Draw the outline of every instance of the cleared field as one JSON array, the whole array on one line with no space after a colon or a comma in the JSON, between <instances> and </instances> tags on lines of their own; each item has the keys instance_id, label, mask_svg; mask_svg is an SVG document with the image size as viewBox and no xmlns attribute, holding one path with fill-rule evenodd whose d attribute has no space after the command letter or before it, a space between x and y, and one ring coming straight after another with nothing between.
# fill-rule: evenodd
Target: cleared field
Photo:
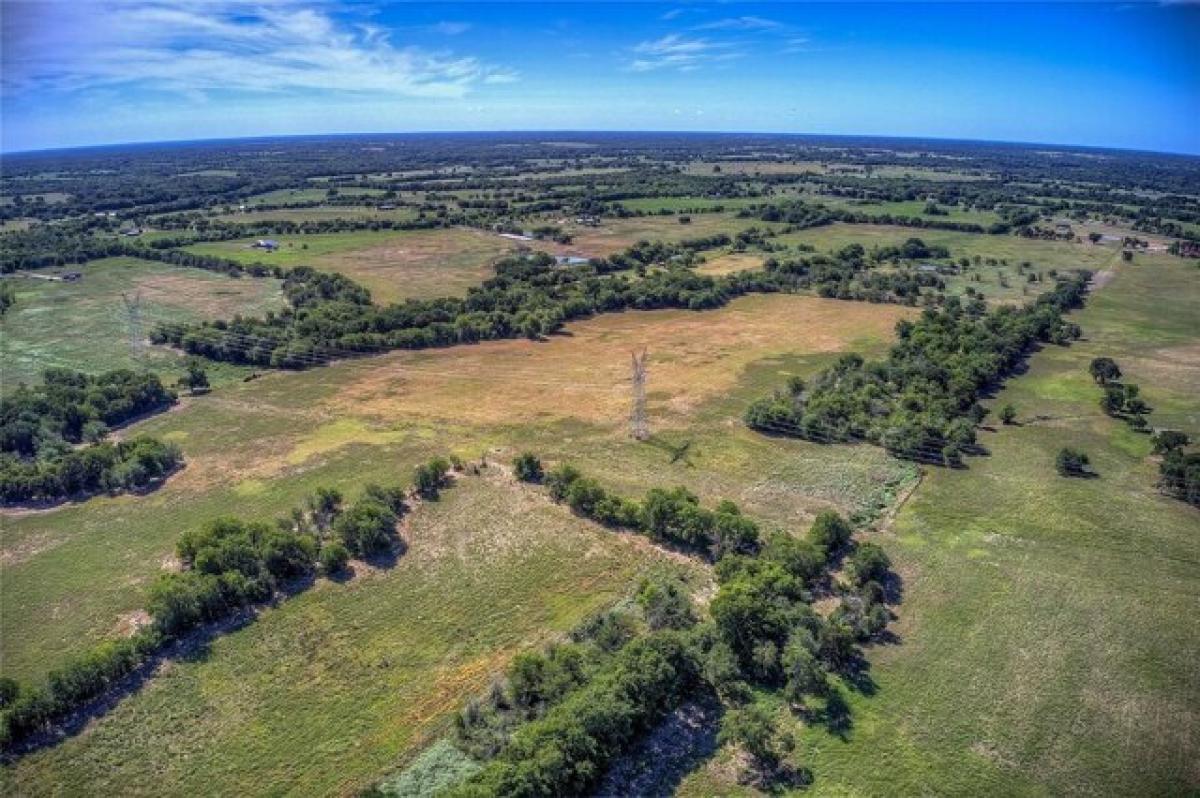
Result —
<instances>
[{"instance_id":1,"label":"cleared field","mask_svg":"<svg viewBox=\"0 0 1200 798\"><path fill-rule=\"evenodd\" d=\"M720 275L746 270L757 270L762 268L764 260L762 255L746 253L727 253L725 254L707 254L705 262L696 267L696 271L703 274Z\"/></svg>"},{"instance_id":2,"label":"cleared field","mask_svg":"<svg viewBox=\"0 0 1200 798\"><path fill-rule=\"evenodd\" d=\"M402 221L411 221L418 216L413 208L397 208L389 210L380 210L373 206L363 206L324 206L309 208L288 208L272 210L252 210L216 215L214 220L248 224L269 221L284 221L298 223L339 219L372 219Z\"/></svg>"},{"instance_id":3,"label":"cleared field","mask_svg":"<svg viewBox=\"0 0 1200 798\"><path fill-rule=\"evenodd\" d=\"M477 285L492 274L491 263L517 248L517 242L493 234L467 229L452 228L415 231L365 231L276 237L280 244L280 250L268 252L252 247L254 238L196 244L185 248L190 251L227 257L246 263L278 263L285 266L307 265L319 269L343 273L367 287L377 303L384 304L409 298L426 298L465 294L469 287Z\"/></svg>"},{"instance_id":4,"label":"cleared field","mask_svg":"<svg viewBox=\"0 0 1200 798\"><path fill-rule=\"evenodd\" d=\"M680 211L690 209L705 209L718 207L725 208L741 208L749 205L760 204L771 201L772 197L742 197L720 198L698 197L646 197L622 200L620 204L629 210L636 211L656 212L662 210Z\"/></svg>"},{"instance_id":5,"label":"cleared field","mask_svg":"<svg viewBox=\"0 0 1200 798\"><path fill-rule=\"evenodd\" d=\"M3 278L16 289L16 303L0 321L0 353L3 359L3 391L12 390L19 382L35 383L45 368L64 367L96 372L135 365L129 347L128 317L120 294L141 294L145 332L155 320L198 320L208 318L227 318L238 313L258 315L283 305L279 281L270 279L237 279L201 270L177 268L155 262L129 258L109 258L71 268L84 274L77 282L49 281L21 274ZM150 348L145 353L143 365L174 377L182 372L182 356L164 349ZM210 364L210 376L222 379L241 375L246 370L223 364Z\"/></svg>"},{"instance_id":6,"label":"cleared field","mask_svg":"<svg viewBox=\"0 0 1200 798\"><path fill-rule=\"evenodd\" d=\"M684 239L699 238L720 233L732 235L751 227L770 228L778 225L751 219L740 218L731 213L706 213L693 216L690 224L681 224L675 216L653 217L635 217L623 219L604 219L599 227L591 227L569 223L563 226L573 237L573 243L567 248L573 252L591 256L604 256L624 249L640 240L676 242Z\"/></svg>"},{"instance_id":7,"label":"cleared field","mask_svg":"<svg viewBox=\"0 0 1200 798\"><path fill-rule=\"evenodd\" d=\"M445 730L445 718L470 695L481 692L513 655L568 630L592 612L627 594L647 568L679 567L638 538L612 534L498 474L462 478L435 503L423 505L407 521L403 533L410 548L394 567L365 570L343 583L326 582L275 609L265 611L252 626L218 639L196 658L171 664L140 693L124 701L87 733L22 761L8 774L8 789L25 795L81 791L123 794L143 793L150 784L157 795L243 794L260 790L265 782L280 793L346 794L365 787L434 734Z\"/></svg>"},{"instance_id":8,"label":"cleared field","mask_svg":"<svg viewBox=\"0 0 1200 798\"><path fill-rule=\"evenodd\" d=\"M1188 263L1161 256L1124 269L1075 316L1087 336L1071 348L1048 348L1034 357L1030 371L999 394L994 404L1013 402L1022 424L982 434L991 456L974 459L966 471L932 470L881 541L899 565L906 587L895 630L902 644L875 650L870 675L878 690L870 697L848 691L855 721L844 742L818 730L803 730L797 758L815 772L814 795L927 794L932 783L944 794L1071 795L1103 794L1182 795L1200 790L1200 684L1194 679L1200 636L1194 613L1200 598L1200 519L1195 508L1155 493L1156 469L1148 438L1103 415L1086 366L1094 356L1114 356L1156 408L1150 423L1200 433L1200 355L1196 309L1200 304L1200 283ZM1089 453L1100 477L1088 480L1060 478L1054 471L1054 454L1066 444ZM682 795L737 794L717 759L683 785Z\"/></svg>"},{"instance_id":9,"label":"cleared field","mask_svg":"<svg viewBox=\"0 0 1200 798\"><path fill-rule=\"evenodd\" d=\"M49 204L58 204L66 201L71 198L70 194L62 192L43 192L45 193L24 194L20 194L24 202L30 203L34 203L40 200L44 203ZM0 196L0 206L7 206L15 204L15 194L5 194Z\"/></svg>"},{"instance_id":10,"label":"cleared field","mask_svg":"<svg viewBox=\"0 0 1200 798\"><path fill-rule=\"evenodd\" d=\"M946 211L946 215L929 215L924 213L926 203L919 200L873 203L863 203L841 197L822 195L815 195L811 199L822 204L835 208L843 208L853 211L869 214L888 214L894 216L904 216L934 221L939 220L979 224L984 226L1000 221L999 215L992 211L965 210L959 206L939 205L942 210Z\"/></svg>"},{"instance_id":11,"label":"cleared field","mask_svg":"<svg viewBox=\"0 0 1200 798\"><path fill-rule=\"evenodd\" d=\"M660 311L604 317L571 326L570 333L543 343L509 341L423 353L397 353L297 374L273 373L251 383L237 383L136 427L181 444L188 466L149 497L104 497L45 513L6 518L0 596L7 610L0 619L6 670L22 678L33 677L88 642L115 632L122 614L141 606L144 588L168 560L181 530L230 511L266 519L285 512L318 485L336 485L353 494L364 482L405 480L415 462L450 449L471 457L491 448L532 448L551 457L571 456L638 494L649 484L689 483L710 500L732 496L764 518L799 524L827 505L851 511L866 508L907 468L866 446L846 452L801 442L766 439L743 430L738 416L747 401L789 373L811 374L844 350L878 351L890 338L894 321L912 311L793 296L745 297L725 309L703 313ZM626 438L628 356L635 347L651 346L650 411L656 445L639 445ZM692 441L686 456L673 458L670 448Z\"/></svg>"},{"instance_id":12,"label":"cleared field","mask_svg":"<svg viewBox=\"0 0 1200 798\"><path fill-rule=\"evenodd\" d=\"M313 267L342 273L367 287L377 303L385 304L411 298L429 298L465 295L469 288L478 285L493 274L492 263L517 249L516 242L491 234L469 229L440 229L427 231L408 231L396 234L370 247L329 254L313 261Z\"/></svg>"},{"instance_id":13,"label":"cleared field","mask_svg":"<svg viewBox=\"0 0 1200 798\"><path fill-rule=\"evenodd\" d=\"M320 201L329 196L327 188L296 188L294 189L280 189L248 197L244 203L248 206L259 204L284 205L291 203ZM337 194L343 196L353 196L374 197L386 193L383 189L352 187L334 187Z\"/></svg>"},{"instance_id":14,"label":"cleared field","mask_svg":"<svg viewBox=\"0 0 1200 798\"><path fill-rule=\"evenodd\" d=\"M723 161L696 161L688 163L683 171L688 174L710 176L716 174L747 176L775 174L801 174L805 173L824 174L828 172L828 165L817 161L794 161L788 162L766 161Z\"/></svg>"}]
</instances>

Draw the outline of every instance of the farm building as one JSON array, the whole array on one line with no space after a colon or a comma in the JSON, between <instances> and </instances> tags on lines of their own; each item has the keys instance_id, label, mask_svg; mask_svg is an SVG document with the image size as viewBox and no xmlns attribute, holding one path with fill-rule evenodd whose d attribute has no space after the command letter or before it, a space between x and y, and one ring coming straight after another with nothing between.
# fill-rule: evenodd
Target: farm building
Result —
<instances>
[{"instance_id":1,"label":"farm building","mask_svg":"<svg viewBox=\"0 0 1200 798\"><path fill-rule=\"evenodd\" d=\"M583 265L589 263L589 259L587 258L575 256L555 256L556 265L565 265L569 266L574 265Z\"/></svg>"}]
</instances>

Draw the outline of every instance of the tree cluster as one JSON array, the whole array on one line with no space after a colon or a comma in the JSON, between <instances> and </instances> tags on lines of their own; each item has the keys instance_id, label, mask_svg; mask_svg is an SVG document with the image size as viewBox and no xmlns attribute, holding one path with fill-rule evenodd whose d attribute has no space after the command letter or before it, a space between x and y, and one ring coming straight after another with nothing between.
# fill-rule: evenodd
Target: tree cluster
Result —
<instances>
[{"instance_id":1,"label":"tree cluster","mask_svg":"<svg viewBox=\"0 0 1200 798\"><path fill-rule=\"evenodd\" d=\"M183 461L178 446L142 436L114 443L104 441L110 428L146 414L165 410L176 398L153 373L118 369L95 377L64 369L45 370L42 383L33 387L21 385L11 395L0 400L0 503L51 501L103 492L141 489L162 480Z\"/></svg>"},{"instance_id":2,"label":"tree cluster","mask_svg":"<svg viewBox=\"0 0 1200 798\"><path fill-rule=\"evenodd\" d=\"M793 386L750 404L744 416L747 425L762 432L799 437L819 442L869 441L883 446L898 456L957 466L963 452L975 447L975 426L985 416L979 400L984 392L1009 377L1032 348L1040 342L1065 343L1079 334L1078 327L1063 320L1063 313L1082 304L1088 276L1080 274L1061 279L1054 289L1023 308L1002 307L976 319L952 296L941 310L927 309L916 322L902 321L897 327L899 340L883 361L865 362L859 355L846 355L807 385Z\"/></svg>"},{"instance_id":3,"label":"tree cluster","mask_svg":"<svg viewBox=\"0 0 1200 798\"><path fill-rule=\"evenodd\" d=\"M223 517L184 533L175 549L184 570L163 575L149 588L146 609L152 621L128 639L105 642L49 674L44 686L20 690L4 704L0 724L0 747L16 746L111 689L161 651L166 644L199 627L221 621L250 606L267 601L284 588L304 589L307 577L318 571L333 577L344 567L350 555L367 558L397 547L396 524L407 508L405 489L368 485L356 501L347 507L339 490L321 487L289 514L270 523ZM423 469L446 465L442 459L421 465Z\"/></svg>"}]
</instances>

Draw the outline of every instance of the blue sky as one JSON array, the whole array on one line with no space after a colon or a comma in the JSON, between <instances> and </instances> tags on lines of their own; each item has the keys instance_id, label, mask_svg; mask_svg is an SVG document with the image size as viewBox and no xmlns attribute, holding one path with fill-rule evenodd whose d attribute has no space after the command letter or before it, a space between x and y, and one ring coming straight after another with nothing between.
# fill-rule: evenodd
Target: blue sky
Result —
<instances>
[{"instance_id":1,"label":"blue sky","mask_svg":"<svg viewBox=\"0 0 1200 798\"><path fill-rule=\"evenodd\" d=\"M121 142L285 134L445 130L710 130L952 137L1108 146L1200 153L1200 5L1190 3L920 4L403 3L287 0L162 2L158 0L3 0L2 143L4 151Z\"/></svg>"}]
</instances>

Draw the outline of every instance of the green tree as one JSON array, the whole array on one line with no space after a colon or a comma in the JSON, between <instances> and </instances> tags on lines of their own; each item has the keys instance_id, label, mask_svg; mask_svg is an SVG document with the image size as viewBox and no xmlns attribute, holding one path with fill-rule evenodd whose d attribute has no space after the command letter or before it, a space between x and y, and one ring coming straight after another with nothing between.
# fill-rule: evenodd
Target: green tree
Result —
<instances>
[{"instance_id":1,"label":"green tree","mask_svg":"<svg viewBox=\"0 0 1200 798\"><path fill-rule=\"evenodd\" d=\"M848 568L850 574L856 583L860 585L873 581L882 582L887 578L891 564L886 552L877 544L870 542L859 543L849 560Z\"/></svg>"},{"instance_id":2,"label":"green tree","mask_svg":"<svg viewBox=\"0 0 1200 798\"><path fill-rule=\"evenodd\" d=\"M825 510L818 515L809 531L808 540L823 549L828 557L832 557L849 542L852 532L850 526L842 517L832 510Z\"/></svg>"},{"instance_id":3,"label":"green tree","mask_svg":"<svg viewBox=\"0 0 1200 798\"><path fill-rule=\"evenodd\" d=\"M827 688L826 675L816 655L816 642L810 633L805 630L799 630L790 636L783 652L782 663L785 682L784 693L788 700L796 704L800 704L807 695L823 695Z\"/></svg>"},{"instance_id":4,"label":"green tree","mask_svg":"<svg viewBox=\"0 0 1200 798\"><path fill-rule=\"evenodd\" d=\"M385 552L391 547L397 521L397 517L389 507L376 500L366 498L357 502L338 517L333 526L333 531L349 551L361 556L369 556Z\"/></svg>"},{"instance_id":5,"label":"green tree","mask_svg":"<svg viewBox=\"0 0 1200 798\"><path fill-rule=\"evenodd\" d=\"M1126 395L1120 386L1111 384L1107 384L1103 395L1100 400L1101 409L1108 415L1113 416L1119 415L1125 407Z\"/></svg>"},{"instance_id":6,"label":"green tree","mask_svg":"<svg viewBox=\"0 0 1200 798\"><path fill-rule=\"evenodd\" d=\"M657 575L643 580L637 594L637 601L642 608L648 625L653 630L686 628L696 623L691 601L685 588L678 579L662 575Z\"/></svg>"},{"instance_id":7,"label":"green tree","mask_svg":"<svg viewBox=\"0 0 1200 798\"><path fill-rule=\"evenodd\" d=\"M188 389L193 394L203 393L211 389L207 373L201 361L197 358L189 358L186 364L186 372L180 379L178 383L180 387Z\"/></svg>"},{"instance_id":8,"label":"green tree","mask_svg":"<svg viewBox=\"0 0 1200 798\"><path fill-rule=\"evenodd\" d=\"M330 541L320 548L319 561L322 572L328 575L337 574L344 570L349 560L350 555L348 549L340 541Z\"/></svg>"},{"instance_id":9,"label":"green tree","mask_svg":"<svg viewBox=\"0 0 1200 798\"><path fill-rule=\"evenodd\" d=\"M1164 454L1173 450L1182 448L1186 446L1190 443L1190 437L1185 433L1180 431L1170 430L1163 430L1153 437L1153 452L1156 454Z\"/></svg>"},{"instance_id":10,"label":"green tree","mask_svg":"<svg viewBox=\"0 0 1200 798\"><path fill-rule=\"evenodd\" d=\"M420 465L414 471L414 485L418 495L428 500L437 500L441 488L445 486L447 478L447 473L450 469L450 463L443 458L436 458L428 462Z\"/></svg>"},{"instance_id":11,"label":"green tree","mask_svg":"<svg viewBox=\"0 0 1200 798\"><path fill-rule=\"evenodd\" d=\"M1015 407L1011 404L1005 404L1001 409L999 416L1003 424L1008 425L1014 424L1017 414Z\"/></svg>"},{"instance_id":12,"label":"green tree","mask_svg":"<svg viewBox=\"0 0 1200 798\"><path fill-rule=\"evenodd\" d=\"M1102 385L1119 380L1122 375L1121 371L1117 364L1112 358L1106 357L1097 357L1092 360L1089 366L1089 372L1095 382Z\"/></svg>"}]
</instances>

